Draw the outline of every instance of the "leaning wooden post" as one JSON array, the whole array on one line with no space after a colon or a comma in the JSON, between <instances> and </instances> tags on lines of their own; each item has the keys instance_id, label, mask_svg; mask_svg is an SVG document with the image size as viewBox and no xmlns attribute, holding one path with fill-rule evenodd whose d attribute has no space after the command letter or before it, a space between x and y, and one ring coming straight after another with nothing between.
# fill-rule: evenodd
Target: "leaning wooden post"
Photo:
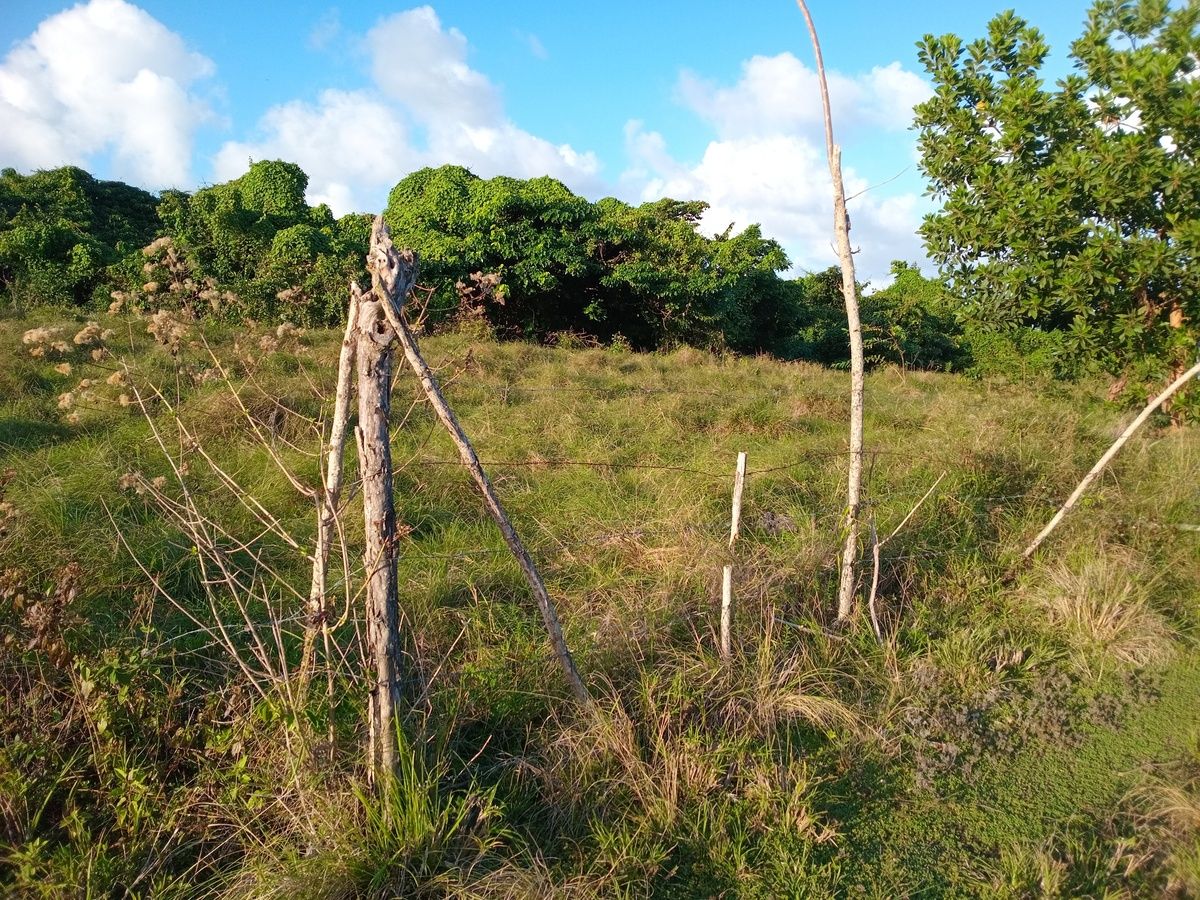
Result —
<instances>
[{"instance_id":1,"label":"leaning wooden post","mask_svg":"<svg viewBox=\"0 0 1200 900\"><path fill-rule=\"evenodd\" d=\"M720 654L723 659L729 659L731 655L731 640L733 603L732 588L733 561L723 567L721 615L720 622ZM739 533L743 490L745 481L747 456L746 452L739 452L736 465L732 499L731 524L729 546L731 555Z\"/></svg>"},{"instance_id":2,"label":"leaning wooden post","mask_svg":"<svg viewBox=\"0 0 1200 900\"><path fill-rule=\"evenodd\" d=\"M313 665L315 641L318 630L327 635L328 631L326 607L328 561L337 517L343 478L344 453L353 389L354 365L358 340L357 322L359 310L359 292L356 285L352 285L348 316L339 358L334 409L325 460L326 468L321 490L317 491L317 534L313 555L313 564L308 605L308 619L301 660L299 678L302 689L308 684Z\"/></svg>"},{"instance_id":3,"label":"leaning wooden post","mask_svg":"<svg viewBox=\"0 0 1200 900\"><path fill-rule=\"evenodd\" d=\"M1200 376L1200 361L1181 375L1149 403L1129 425L1086 475L1067 500L1041 531L1026 548L1022 555L1022 562L1028 561L1090 486L1099 476L1110 461L1155 410L1161 406L1193 378Z\"/></svg>"},{"instance_id":4,"label":"leaning wooden post","mask_svg":"<svg viewBox=\"0 0 1200 900\"><path fill-rule=\"evenodd\" d=\"M566 643L553 602L533 561L516 532L497 496L468 438L444 397L434 375L421 355L416 339L404 322L400 312L409 287L392 287L388 275L399 256L392 243L388 229L381 216L376 217L373 227L369 264L376 279L376 291L387 298L384 310L411 367L418 378L433 409L456 445L462 461L483 495L486 507L499 528L506 543L516 559L537 602L553 648L573 693L580 702L589 703L591 698Z\"/></svg>"},{"instance_id":5,"label":"leaning wooden post","mask_svg":"<svg viewBox=\"0 0 1200 900\"><path fill-rule=\"evenodd\" d=\"M381 260L373 253L367 256L374 287L371 293L357 297L357 365L359 400L359 422L356 430L364 510L365 541L367 645L372 671L370 694L370 763L376 780L394 774L397 754L396 711L400 697L401 660L396 569L397 543L389 428L391 380L396 333L389 320L390 290L407 294L416 278L416 262L411 252L405 257L393 252L386 261L387 271L380 273Z\"/></svg>"},{"instance_id":6,"label":"leaning wooden post","mask_svg":"<svg viewBox=\"0 0 1200 900\"><path fill-rule=\"evenodd\" d=\"M845 539L840 570L837 619L840 623L848 620L853 610L859 537L864 434L864 374L865 366L853 254L849 239L850 226L841 167L841 150L834 142L829 93L818 36L805 0L796 0L806 22L813 46L823 108L827 155L833 188L835 234L842 275L842 286L847 318L851 359L851 383L849 453Z\"/></svg>"}]
</instances>

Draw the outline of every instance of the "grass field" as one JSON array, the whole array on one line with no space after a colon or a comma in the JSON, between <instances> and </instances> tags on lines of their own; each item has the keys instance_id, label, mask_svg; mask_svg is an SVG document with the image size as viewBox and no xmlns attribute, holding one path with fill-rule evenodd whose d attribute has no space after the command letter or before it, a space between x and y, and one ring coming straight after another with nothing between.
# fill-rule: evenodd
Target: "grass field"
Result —
<instances>
[{"instance_id":1,"label":"grass field","mask_svg":"<svg viewBox=\"0 0 1200 900\"><path fill-rule=\"evenodd\" d=\"M881 552L878 599L885 642L876 642L865 612L846 630L833 627L844 471L846 374L810 365L682 350L663 354L505 343L457 332L425 338L424 350L546 579L596 707L583 711L571 702L520 574L409 373L399 372L393 396L397 511L404 533L398 576L410 670L400 777L383 793L366 787L361 766L363 687L358 645L362 526L348 513L331 637L308 695L293 691L316 510L281 471L314 485L340 336L115 316L89 324L52 309L0 318L0 679L0 888L16 896L943 897L1196 896L1200 881L1200 432L1157 425L1135 439L1032 564L1006 580L1023 547L1128 420L1090 385L987 381L885 368L867 377L868 513L886 537L940 477L937 488ZM743 530L736 553L734 659L720 661L714 646L734 458L749 453ZM180 523L180 509L201 520L246 592L206 589L203 556Z\"/></svg>"}]
</instances>

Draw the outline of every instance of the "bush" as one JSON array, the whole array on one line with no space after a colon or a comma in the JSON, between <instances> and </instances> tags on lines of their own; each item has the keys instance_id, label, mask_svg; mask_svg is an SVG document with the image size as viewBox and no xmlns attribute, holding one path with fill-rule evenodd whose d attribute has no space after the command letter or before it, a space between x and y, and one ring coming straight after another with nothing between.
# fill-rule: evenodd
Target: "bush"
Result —
<instances>
[{"instance_id":1,"label":"bush","mask_svg":"<svg viewBox=\"0 0 1200 900\"><path fill-rule=\"evenodd\" d=\"M106 267L152 239L160 224L152 194L119 182L99 181L77 167L61 167L24 176L9 168L0 173L0 287L13 298L29 303L49 302L87 304L106 275Z\"/></svg>"}]
</instances>

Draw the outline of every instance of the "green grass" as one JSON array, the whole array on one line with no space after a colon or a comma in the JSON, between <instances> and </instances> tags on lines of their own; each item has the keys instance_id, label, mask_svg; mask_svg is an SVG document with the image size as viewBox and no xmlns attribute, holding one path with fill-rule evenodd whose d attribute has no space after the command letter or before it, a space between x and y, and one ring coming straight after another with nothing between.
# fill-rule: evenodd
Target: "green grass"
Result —
<instances>
[{"instance_id":1,"label":"green grass","mask_svg":"<svg viewBox=\"0 0 1200 900\"><path fill-rule=\"evenodd\" d=\"M577 711L550 655L536 607L445 435L404 371L394 389L396 504L405 532L399 562L400 602L420 692L403 718L411 765L395 796L374 799L363 785L356 603L336 603L332 686L297 707L278 681L263 695L198 626L220 616L250 659L255 633L294 666L299 654L300 606L290 591L306 592L314 513L276 464L315 484L321 422L327 414L340 335L314 331L273 348L269 333L193 325L173 356L136 317L105 318L107 356L71 342L84 323L47 310L0 320L0 622L11 637L0 648L0 886L19 895L52 896L81 884L83 894L187 896L999 896L1112 894L1159 896L1182 879L1192 852L1161 829L1138 829L1148 768L1186 760L1200 722L1200 654L1197 650L1200 538L1175 526L1200 522L1200 435L1188 430L1149 431L1129 445L1091 496L1015 583L1002 582L1024 544L1118 432L1124 415L1079 385L1009 383L884 369L867 383L868 511L887 535L943 472L940 487L883 552L879 601L892 646L879 648L865 620L831 631L845 464L845 374L811 365L686 351L653 355L501 344L454 333L425 338L423 348L546 579L597 708ZM229 590L206 594L193 545L148 494L121 487L125 473L161 478L166 503L183 497L156 433L185 476L196 509L225 530L228 556L257 594L243 615ZM734 459L746 450L750 466L737 559L736 659L716 658L714 634ZM191 439L280 522L301 550L266 530L201 458ZM33 358L21 335L38 326L62 327L67 349ZM361 524L345 519L351 589L361 582ZM77 564L79 593L64 601L67 565ZM278 646L270 635L270 610L283 621ZM148 572L175 601L156 595Z\"/></svg>"}]
</instances>

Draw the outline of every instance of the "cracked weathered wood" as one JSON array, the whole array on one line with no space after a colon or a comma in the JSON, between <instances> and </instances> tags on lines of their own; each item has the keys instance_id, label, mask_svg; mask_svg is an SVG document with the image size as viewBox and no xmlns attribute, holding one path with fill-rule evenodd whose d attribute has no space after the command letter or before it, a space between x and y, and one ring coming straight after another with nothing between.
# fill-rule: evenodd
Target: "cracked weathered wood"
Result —
<instances>
[{"instance_id":1,"label":"cracked weathered wood","mask_svg":"<svg viewBox=\"0 0 1200 900\"><path fill-rule=\"evenodd\" d=\"M369 733L370 767L375 778L394 773L396 760L396 711L399 701L402 662L399 629L396 560L396 529L389 430L391 380L395 336L379 300L366 296L359 305L356 321L359 424L356 429L365 527L366 627L369 673Z\"/></svg>"}]
</instances>

